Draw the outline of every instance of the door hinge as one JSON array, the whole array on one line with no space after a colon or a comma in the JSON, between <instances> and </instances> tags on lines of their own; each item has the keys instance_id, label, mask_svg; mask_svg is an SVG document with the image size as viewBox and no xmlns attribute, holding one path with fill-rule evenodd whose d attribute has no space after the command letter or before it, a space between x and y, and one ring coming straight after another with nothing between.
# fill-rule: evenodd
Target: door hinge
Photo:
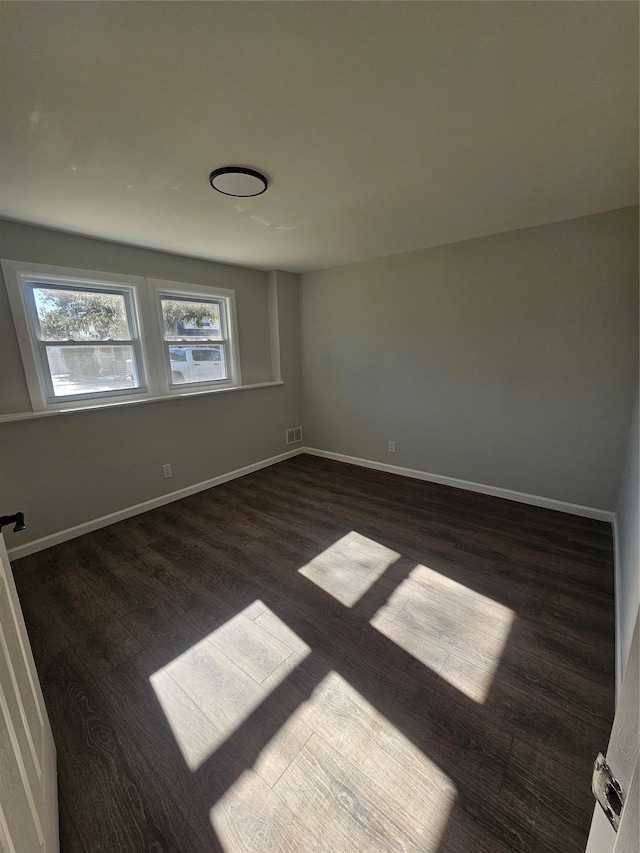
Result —
<instances>
[{"instance_id":1,"label":"door hinge","mask_svg":"<svg viewBox=\"0 0 640 853\"><path fill-rule=\"evenodd\" d=\"M595 797L616 832L618 831L622 811L625 799L625 795L620 784L613 774L603 755L599 753L595 761L592 779L592 790Z\"/></svg>"}]
</instances>

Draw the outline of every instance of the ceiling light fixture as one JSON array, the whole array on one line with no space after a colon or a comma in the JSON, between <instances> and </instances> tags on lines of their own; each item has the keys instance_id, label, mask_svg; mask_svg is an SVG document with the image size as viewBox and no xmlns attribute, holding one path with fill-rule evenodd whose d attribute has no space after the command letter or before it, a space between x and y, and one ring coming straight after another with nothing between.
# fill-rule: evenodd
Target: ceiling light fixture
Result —
<instances>
[{"instance_id":1,"label":"ceiling light fixture","mask_svg":"<svg viewBox=\"0 0 640 853\"><path fill-rule=\"evenodd\" d=\"M268 186L267 178L259 172L248 168L236 166L218 168L212 172L209 179L212 187L219 192L226 195L237 197L252 197L264 193Z\"/></svg>"}]
</instances>

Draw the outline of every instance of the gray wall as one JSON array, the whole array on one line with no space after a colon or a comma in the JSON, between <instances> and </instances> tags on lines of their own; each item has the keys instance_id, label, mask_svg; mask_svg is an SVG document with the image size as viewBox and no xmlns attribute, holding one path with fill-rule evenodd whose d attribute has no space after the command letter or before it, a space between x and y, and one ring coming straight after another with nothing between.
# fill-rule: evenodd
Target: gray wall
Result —
<instances>
[{"instance_id":1,"label":"gray wall","mask_svg":"<svg viewBox=\"0 0 640 853\"><path fill-rule=\"evenodd\" d=\"M25 511L29 529L19 537L21 544L287 451L284 429L301 423L298 297L297 277L278 272L270 275L277 294L283 386L246 390L0 424L0 496L2 512ZM267 273L175 256L8 222L0 220L0 257L4 258L167 279L234 289L236 293L243 382L249 384L271 380ZM4 284L0 279L0 413L29 411L30 405ZM174 473L173 479L162 479L161 465L171 461Z\"/></svg>"},{"instance_id":2,"label":"gray wall","mask_svg":"<svg viewBox=\"0 0 640 853\"><path fill-rule=\"evenodd\" d=\"M270 327L275 285L284 386L0 424L0 498L2 511L26 510L30 524L21 544L284 452L284 428L304 422L306 445L605 509L615 509L628 439L634 391L637 386L637 207L304 275L298 324L298 277L217 264L0 221L0 257L230 287L236 290L244 383L271 379ZM28 410L28 396L4 286L0 282L0 412ZM303 336L304 414L300 406L300 328ZM159 466L171 461L175 477L163 481ZM395 455L386 451L389 438L398 442Z\"/></svg>"},{"instance_id":3,"label":"gray wall","mask_svg":"<svg viewBox=\"0 0 640 853\"><path fill-rule=\"evenodd\" d=\"M639 453L639 438L640 426L638 397L636 397L633 417L617 508L618 541L619 553L619 578L620 584L617 594L619 605L619 622L620 670L619 675L621 679L629 653L640 600L640 543L639 518L640 514L639 497L640 488L639 475L640 462Z\"/></svg>"},{"instance_id":4,"label":"gray wall","mask_svg":"<svg viewBox=\"0 0 640 853\"><path fill-rule=\"evenodd\" d=\"M301 301L305 442L308 446L607 510L615 510L638 374L638 208L627 209L302 275ZM386 451L389 438L398 442L395 455Z\"/></svg>"}]
</instances>

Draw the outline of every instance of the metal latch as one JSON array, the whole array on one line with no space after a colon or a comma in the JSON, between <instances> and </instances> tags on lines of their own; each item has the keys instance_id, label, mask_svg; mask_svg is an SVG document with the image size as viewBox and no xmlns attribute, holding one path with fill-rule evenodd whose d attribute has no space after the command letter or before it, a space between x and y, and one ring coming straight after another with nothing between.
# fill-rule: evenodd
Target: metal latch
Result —
<instances>
[{"instance_id":1,"label":"metal latch","mask_svg":"<svg viewBox=\"0 0 640 853\"><path fill-rule=\"evenodd\" d=\"M595 761L592 779L592 790L594 795L614 829L617 833L620 823L620 818L624 804L625 797L620 784L613 774L603 755L600 752Z\"/></svg>"}]
</instances>

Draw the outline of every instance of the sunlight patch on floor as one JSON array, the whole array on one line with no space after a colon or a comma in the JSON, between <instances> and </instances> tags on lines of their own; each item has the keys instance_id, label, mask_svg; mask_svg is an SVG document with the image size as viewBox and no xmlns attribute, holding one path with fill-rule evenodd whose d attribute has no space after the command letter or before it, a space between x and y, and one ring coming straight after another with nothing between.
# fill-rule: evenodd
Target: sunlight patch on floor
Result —
<instances>
[{"instance_id":1,"label":"sunlight patch on floor","mask_svg":"<svg viewBox=\"0 0 640 853\"><path fill-rule=\"evenodd\" d=\"M191 770L196 770L225 742L310 653L310 648L281 620L261 602L256 601L151 676L150 682L185 761ZM310 733L300 729L294 736L291 732L287 741L279 732L274 735L277 757L267 752L260 757L257 768L267 780L283 772L279 762L301 740L306 740ZM246 618L255 614L260 614L254 619Z\"/></svg>"},{"instance_id":2,"label":"sunlight patch on floor","mask_svg":"<svg viewBox=\"0 0 640 853\"><path fill-rule=\"evenodd\" d=\"M256 770L247 770L212 808L209 816L227 853L269 850L361 850L418 849L426 853L437 853L457 793L452 780L342 677L333 670L320 682L308 700L294 712L278 734L285 744L298 743L294 752L289 748L282 772L268 781ZM272 741L265 750L275 750Z\"/></svg>"},{"instance_id":3,"label":"sunlight patch on floor","mask_svg":"<svg viewBox=\"0 0 640 853\"><path fill-rule=\"evenodd\" d=\"M219 730L178 685L165 670L159 670L149 678L158 701L163 711L175 740L186 764L191 771L196 771L226 739Z\"/></svg>"},{"instance_id":4,"label":"sunlight patch on floor","mask_svg":"<svg viewBox=\"0 0 640 853\"><path fill-rule=\"evenodd\" d=\"M398 553L362 535L352 531L331 545L298 570L303 575L347 607L352 607L365 594L391 564L400 557Z\"/></svg>"},{"instance_id":5,"label":"sunlight patch on floor","mask_svg":"<svg viewBox=\"0 0 640 853\"><path fill-rule=\"evenodd\" d=\"M484 704L503 654L515 617L514 611L486 596L426 566L417 565L390 596L387 602L370 621L371 625L419 661L435 671L443 679L475 702Z\"/></svg>"}]
</instances>

